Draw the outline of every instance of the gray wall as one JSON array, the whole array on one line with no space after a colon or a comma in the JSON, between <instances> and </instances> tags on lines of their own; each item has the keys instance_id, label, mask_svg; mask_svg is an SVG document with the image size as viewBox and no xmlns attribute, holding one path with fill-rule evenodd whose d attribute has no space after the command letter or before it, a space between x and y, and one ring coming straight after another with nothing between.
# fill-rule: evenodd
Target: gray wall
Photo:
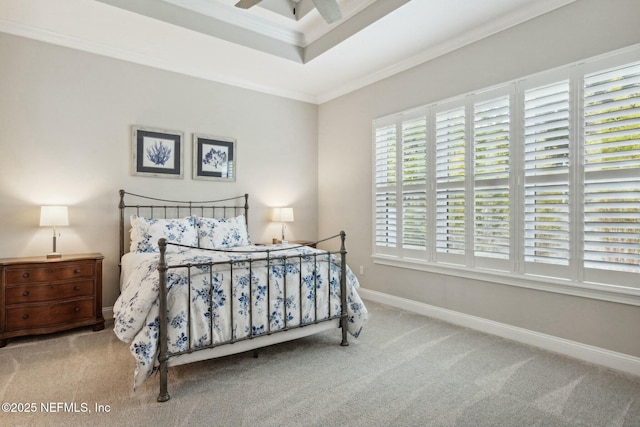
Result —
<instances>
[{"instance_id":1,"label":"gray wall","mask_svg":"<svg viewBox=\"0 0 640 427\"><path fill-rule=\"evenodd\" d=\"M356 271L363 265L365 274L358 276L362 286L369 289L596 346L640 357L640 307L590 299L372 264L371 212L372 174L372 119L515 79L640 42L640 3L636 0L579 0L563 8L495 35L370 86L321 105L319 115L319 228L320 235L341 226L347 233L351 267Z\"/></svg>"},{"instance_id":2,"label":"gray wall","mask_svg":"<svg viewBox=\"0 0 640 427\"><path fill-rule=\"evenodd\" d=\"M295 208L295 222L289 225L289 239L316 239L317 232L317 106L220 84L0 33L0 258L43 255L51 251L53 231L38 226L40 204L69 204L70 227L59 228L58 249L64 253L101 252L105 255L103 300L105 308L112 306L118 294L118 190L122 188L135 193L182 199L211 199L250 193L250 233L254 242L269 241L280 234L279 224L270 223L268 207L285 204ZM184 131L184 180L131 176L130 171L131 143L130 128L133 124ZM193 132L237 138L237 181L233 183L191 180L191 136Z\"/></svg>"}]
</instances>

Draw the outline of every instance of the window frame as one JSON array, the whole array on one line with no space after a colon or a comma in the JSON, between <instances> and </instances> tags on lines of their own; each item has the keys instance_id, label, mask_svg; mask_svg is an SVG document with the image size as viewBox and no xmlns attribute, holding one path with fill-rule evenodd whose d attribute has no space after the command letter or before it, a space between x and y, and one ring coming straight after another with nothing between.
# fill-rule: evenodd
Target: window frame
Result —
<instances>
[{"instance_id":1,"label":"window frame","mask_svg":"<svg viewBox=\"0 0 640 427\"><path fill-rule=\"evenodd\" d=\"M418 108L373 120L372 128L374 139L373 227L372 258L374 263L471 279L636 305L640 305L640 273L588 268L584 265L583 253L584 235L583 214L585 178L582 153L584 134L583 90L585 76L593 72L640 61L640 44L628 48L522 78L471 93L465 94ZM476 177L464 179L465 197L465 254L450 254L438 251L435 235L437 227L436 130L437 113L461 107L465 108L465 174L474 174L474 106L480 102L493 99L500 94L507 94L510 100L509 169L508 185L511 192L509 234L510 244L508 260L474 256L474 235L473 231ZM569 157L570 166L567 177L570 196L569 203L569 259L567 265L556 265L525 262L524 249L525 220L524 127L524 94L526 89L553 83L564 78L569 80L569 124L570 140ZM422 113L426 114L427 140L426 227L425 236L427 243L423 250L402 250L402 208L398 212L397 247L388 247L381 251L376 244L376 194L375 133L379 123L394 122L401 129L403 117L414 116ZM398 180L402 179L401 152L398 156ZM402 205L401 184L397 202Z\"/></svg>"}]
</instances>

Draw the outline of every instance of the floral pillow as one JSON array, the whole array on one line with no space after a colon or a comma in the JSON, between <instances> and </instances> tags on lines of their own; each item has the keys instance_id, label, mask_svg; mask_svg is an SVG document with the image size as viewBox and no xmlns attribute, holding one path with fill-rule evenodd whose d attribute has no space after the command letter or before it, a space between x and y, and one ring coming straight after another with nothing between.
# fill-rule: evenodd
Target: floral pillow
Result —
<instances>
[{"instance_id":1,"label":"floral pillow","mask_svg":"<svg viewBox=\"0 0 640 427\"><path fill-rule=\"evenodd\" d=\"M131 225L131 239L130 252L159 252L158 241L161 238L166 238L168 242L191 246L197 246L198 241L196 227L196 218L192 216L179 219L157 219L141 217L137 215L132 215L130 219ZM179 247L168 245L168 251L179 251Z\"/></svg>"},{"instance_id":2,"label":"floral pillow","mask_svg":"<svg viewBox=\"0 0 640 427\"><path fill-rule=\"evenodd\" d=\"M215 249L225 249L240 246L246 246L251 244L248 233L245 217L243 214L236 217L220 219L198 217L196 221L200 248Z\"/></svg>"}]
</instances>

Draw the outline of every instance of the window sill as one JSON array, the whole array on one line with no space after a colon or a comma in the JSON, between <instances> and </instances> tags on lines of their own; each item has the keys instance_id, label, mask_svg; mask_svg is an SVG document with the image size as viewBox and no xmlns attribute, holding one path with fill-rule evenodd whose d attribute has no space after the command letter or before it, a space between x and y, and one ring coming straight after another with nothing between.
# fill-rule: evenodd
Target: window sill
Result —
<instances>
[{"instance_id":1,"label":"window sill","mask_svg":"<svg viewBox=\"0 0 640 427\"><path fill-rule=\"evenodd\" d=\"M477 268L473 269L456 265L436 264L414 259L403 259L398 257L383 255L372 255L374 264L390 266L482 281L526 288L594 299L631 305L640 306L640 289L631 287L587 282L581 282L534 275L521 275L505 272L493 271Z\"/></svg>"}]
</instances>

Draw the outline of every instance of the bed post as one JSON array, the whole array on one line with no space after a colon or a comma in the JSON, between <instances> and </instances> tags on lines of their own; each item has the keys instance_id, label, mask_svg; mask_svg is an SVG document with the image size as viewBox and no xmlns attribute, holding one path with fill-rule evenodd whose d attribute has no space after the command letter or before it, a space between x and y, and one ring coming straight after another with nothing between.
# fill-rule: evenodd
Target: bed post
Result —
<instances>
[{"instance_id":1,"label":"bed post","mask_svg":"<svg viewBox=\"0 0 640 427\"><path fill-rule=\"evenodd\" d=\"M124 252L124 210L125 206L124 201L125 192L122 188L119 191L120 196L119 209L120 213L119 228L119 241L120 259L122 259Z\"/></svg>"},{"instance_id":2,"label":"bed post","mask_svg":"<svg viewBox=\"0 0 640 427\"><path fill-rule=\"evenodd\" d=\"M341 258L341 277L340 281L341 303L341 315L340 324L342 332L342 339L341 346L348 346L347 333L348 316L347 309L347 295L346 276L347 272L346 251L345 241L346 233L342 231L340 232L341 242L341 246L340 250Z\"/></svg>"},{"instance_id":3,"label":"bed post","mask_svg":"<svg viewBox=\"0 0 640 427\"><path fill-rule=\"evenodd\" d=\"M157 400L159 402L164 402L170 399L168 391L168 367L167 363L168 359L167 326L167 306L166 308L167 292L166 286L167 280L167 272L168 268L165 256L167 243L165 238L161 238L158 242L160 251L160 256L158 265L159 277L159 321L158 329L160 344L159 354L158 358L160 364L159 368L160 376L160 391Z\"/></svg>"},{"instance_id":4,"label":"bed post","mask_svg":"<svg viewBox=\"0 0 640 427\"><path fill-rule=\"evenodd\" d=\"M248 195L246 192L244 195L245 202L244 207L244 211L245 221L248 229L248 211L249 207L248 200Z\"/></svg>"}]
</instances>

